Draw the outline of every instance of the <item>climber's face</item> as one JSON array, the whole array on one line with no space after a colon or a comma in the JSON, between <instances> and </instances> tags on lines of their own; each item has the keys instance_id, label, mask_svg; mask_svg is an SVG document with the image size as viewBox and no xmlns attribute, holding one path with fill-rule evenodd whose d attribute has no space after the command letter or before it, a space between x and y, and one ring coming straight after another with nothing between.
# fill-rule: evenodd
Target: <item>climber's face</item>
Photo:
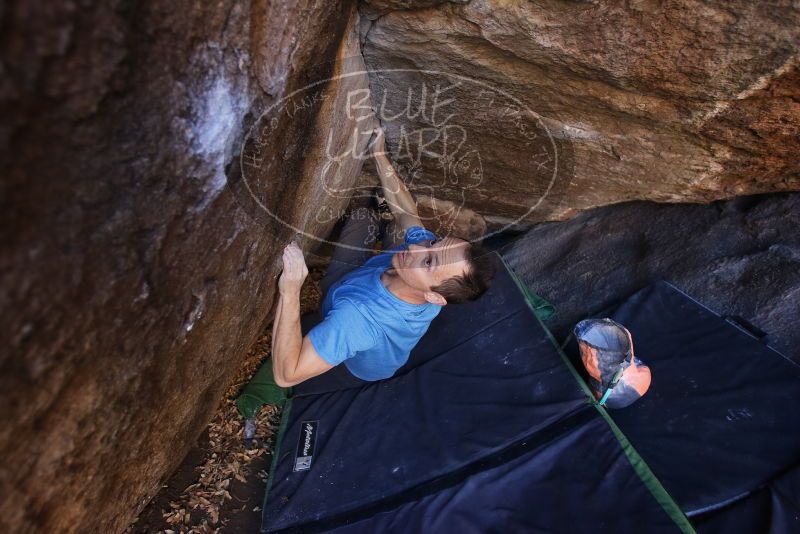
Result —
<instances>
[{"instance_id":1,"label":"climber's face","mask_svg":"<svg viewBox=\"0 0 800 534\"><path fill-rule=\"evenodd\" d=\"M408 249L394 254L392 260L392 265L401 279L410 286L424 293L427 301L442 305L446 304L444 298L431 290L449 278L463 276L470 267L466 258L466 251L469 243L461 239L450 237L437 241L426 241L419 244L408 245Z\"/></svg>"}]
</instances>

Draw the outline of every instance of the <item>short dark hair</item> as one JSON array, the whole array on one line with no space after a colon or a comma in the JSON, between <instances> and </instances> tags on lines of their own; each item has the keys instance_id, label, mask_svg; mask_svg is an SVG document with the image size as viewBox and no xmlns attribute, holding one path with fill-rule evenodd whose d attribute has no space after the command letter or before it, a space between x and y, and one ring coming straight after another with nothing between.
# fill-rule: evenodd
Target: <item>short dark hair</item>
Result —
<instances>
[{"instance_id":1,"label":"short dark hair","mask_svg":"<svg viewBox=\"0 0 800 534\"><path fill-rule=\"evenodd\" d=\"M489 287L496 271L495 257L478 244L473 244L465 248L465 258L469 266L467 274L449 278L430 289L443 296L448 303L462 303L477 300Z\"/></svg>"}]
</instances>

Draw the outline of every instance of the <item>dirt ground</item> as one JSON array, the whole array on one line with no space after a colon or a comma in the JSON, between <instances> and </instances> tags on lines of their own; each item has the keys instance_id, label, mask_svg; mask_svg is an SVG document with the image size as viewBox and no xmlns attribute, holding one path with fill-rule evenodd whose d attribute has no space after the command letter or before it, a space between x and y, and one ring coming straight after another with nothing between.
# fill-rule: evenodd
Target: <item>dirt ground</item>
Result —
<instances>
[{"instance_id":1,"label":"dirt ground","mask_svg":"<svg viewBox=\"0 0 800 534\"><path fill-rule=\"evenodd\" d=\"M257 418L257 436L263 440L257 448L247 449L243 443L243 420L237 411L234 402L240 391L260 366L270 355L272 325L270 324L248 353L235 379L228 389L209 425L178 468L129 528L126 534L163 533L167 534L184 533L197 534L259 532L260 514L275 436L280 419L280 410L275 406L264 406ZM301 292L301 314L318 309L320 302L319 281L324 273L324 268L312 268Z\"/></svg>"}]
</instances>

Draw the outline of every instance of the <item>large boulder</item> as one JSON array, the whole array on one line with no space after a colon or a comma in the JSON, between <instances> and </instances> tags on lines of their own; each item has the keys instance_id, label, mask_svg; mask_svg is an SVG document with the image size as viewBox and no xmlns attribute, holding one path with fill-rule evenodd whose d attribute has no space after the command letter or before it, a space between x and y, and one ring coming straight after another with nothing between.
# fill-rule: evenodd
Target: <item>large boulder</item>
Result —
<instances>
[{"instance_id":1,"label":"large boulder","mask_svg":"<svg viewBox=\"0 0 800 534\"><path fill-rule=\"evenodd\" d=\"M540 224L506 247L504 254L509 263L534 290L554 304L557 313L548 324L562 340L579 320L612 307L636 291L658 280L668 280L719 314L740 317L767 333L766 342L800 363L800 317L798 310L800 289L800 193L753 196L718 202L709 205L667 205L648 202L633 202L586 211L570 221Z\"/></svg>"},{"instance_id":2,"label":"large boulder","mask_svg":"<svg viewBox=\"0 0 800 534\"><path fill-rule=\"evenodd\" d=\"M800 9L795 2L765 5L747 0L700 2L581 2L556 0L541 2L410 0L370 0L363 3L361 36L373 94L387 132L387 143L415 190L459 203L483 213L492 225L566 218L583 209L637 199L665 202L705 202L746 194L800 189L800 99Z\"/></svg>"},{"instance_id":3,"label":"large boulder","mask_svg":"<svg viewBox=\"0 0 800 534\"><path fill-rule=\"evenodd\" d=\"M360 173L360 159L338 159L333 172L320 139L330 137L332 154L346 154L360 113L347 109L347 94L366 89L356 31L358 15L352 2L212 2L86 3L18 0L1 6L0 168L3 177L0 207L1 336L5 345L0 354L0 528L4 532L112 532L124 529L184 456L209 419L246 351L267 321L273 301L281 247L297 232L308 249L329 231L333 221L312 216L311 206L335 212L347 201L319 185L329 178L342 189ZM263 128L279 114L279 131ZM356 136L356 151L364 149L367 138Z\"/></svg>"},{"instance_id":4,"label":"large boulder","mask_svg":"<svg viewBox=\"0 0 800 534\"><path fill-rule=\"evenodd\" d=\"M358 181L374 105L386 129L394 160L427 209L469 234L567 217L590 207L636 199L698 203L748 193L798 189L800 13L791 2L768 7L745 1L696 3L457 0L364 0L359 15L352 0L276 2L87 2L12 0L0 5L0 177L0 259L3 350L0 354L0 527L9 532L120 530L150 498L202 430L248 346L269 319L283 244L295 237L310 251L327 235ZM732 209L744 222L721 227L716 239L734 241L733 264L718 256L720 282L748 284L747 274L793 262L796 249L775 240L765 226L755 238L746 233L761 223ZM610 226L607 252L646 255L635 247L643 228ZM663 235L648 238L659 244L717 223L710 208L681 208L697 220ZM769 329L786 309L764 304L749 315ZM793 292L793 278L780 266L763 274ZM684 272L666 257L650 275ZM651 223L646 215L630 216L630 226ZM553 266L567 261L553 244ZM779 225L777 211L764 218Z\"/></svg>"}]
</instances>

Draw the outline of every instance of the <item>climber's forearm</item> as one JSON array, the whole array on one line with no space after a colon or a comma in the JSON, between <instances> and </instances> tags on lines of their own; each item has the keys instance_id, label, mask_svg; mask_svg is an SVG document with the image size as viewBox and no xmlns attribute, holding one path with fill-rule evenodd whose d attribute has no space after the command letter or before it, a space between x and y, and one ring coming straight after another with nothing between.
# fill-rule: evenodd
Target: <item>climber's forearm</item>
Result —
<instances>
[{"instance_id":1,"label":"climber's forearm","mask_svg":"<svg viewBox=\"0 0 800 534\"><path fill-rule=\"evenodd\" d=\"M299 362L302 344L302 336L300 322L300 305L299 292L287 292L287 294L280 294L273 326L272 353L273 374L278 385L284 387L292 381Z\"/></svg>"},{"instance_id":2,"label":"climber's forearm","mask_svg":"<svg viewBox=\"0 0 800 534\"><path fill-rule=\"evenodd\" d=\"M381 182L385 199L391 209L397 224L404 229L414 226L422 226L417 209L416 204L410 192L398 175L391 162L385 154L380 154L375 156L376 165Z\"/></svg>"}]
</instances>

